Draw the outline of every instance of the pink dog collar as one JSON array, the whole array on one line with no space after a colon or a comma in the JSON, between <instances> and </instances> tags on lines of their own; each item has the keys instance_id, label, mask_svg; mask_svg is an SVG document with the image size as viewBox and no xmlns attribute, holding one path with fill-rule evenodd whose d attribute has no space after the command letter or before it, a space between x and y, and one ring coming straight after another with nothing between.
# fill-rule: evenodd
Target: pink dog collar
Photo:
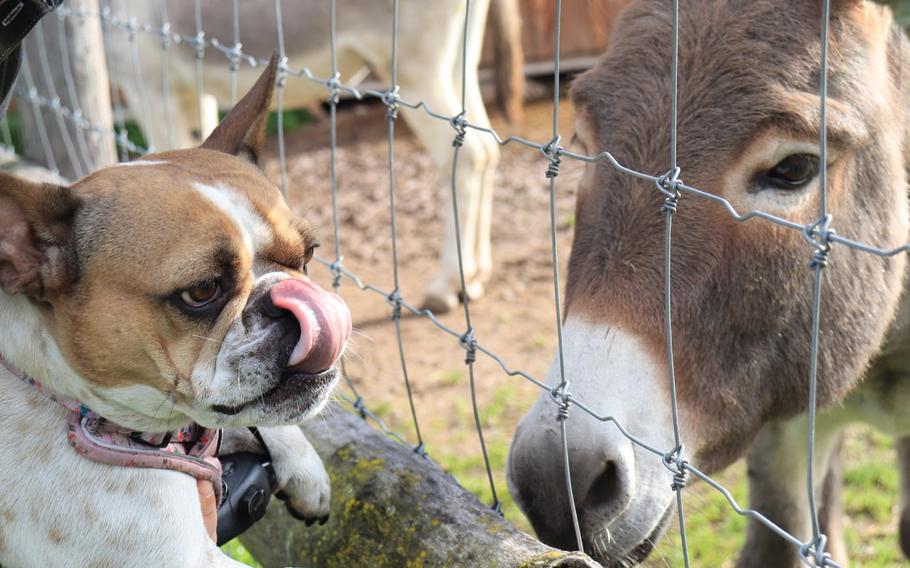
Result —
<instances>
[{"instance_id":1,"label":"pink dog collar","mask_svg":"<svg viewBox=\"0 0 910 568\"><path fill-rule=\"evenodd\" d=\"M212 483L219 505L222 498L221 465L217 455L221 434L221 430L205 428L194 423L172 433L146 433L129 430L102 417L80 402L55 395L34 379L22 372L0 355L0 363L14 375L33 387L44 396L67 409L67 437L78 453L93 461L117 466L161 469L177 471Z\"/></svg>"}]
</instances>

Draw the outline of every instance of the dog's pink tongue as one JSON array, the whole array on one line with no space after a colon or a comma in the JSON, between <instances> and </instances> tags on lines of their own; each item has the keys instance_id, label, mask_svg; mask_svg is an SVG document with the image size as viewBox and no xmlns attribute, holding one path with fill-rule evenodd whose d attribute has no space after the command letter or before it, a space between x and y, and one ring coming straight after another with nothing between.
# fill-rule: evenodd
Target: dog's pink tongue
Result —
<instances>
[{"instance_id":1,"label":"dog's pink tongue","mask_svg":"<svg viewBox=\"0 0 910 568\"><path fill-rule=\"evenodd\" d=\"M273 304L279 308L291 312L298 320L301 332L300 338L289 359L288 366L307 373L315 374L329 369L340 356L346 342L351 335L352 325L351 315L345 303L338 295L324 290L309 280L299 279L286 279L273 286L270 293Z\"/></svg>"}]
</instances>

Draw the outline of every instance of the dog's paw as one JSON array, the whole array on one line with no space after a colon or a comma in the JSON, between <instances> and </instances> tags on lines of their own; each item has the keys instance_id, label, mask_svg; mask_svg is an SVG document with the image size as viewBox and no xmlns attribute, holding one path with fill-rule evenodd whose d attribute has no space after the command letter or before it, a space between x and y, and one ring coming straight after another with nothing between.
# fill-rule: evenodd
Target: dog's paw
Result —
<instances>
[{"instance_id":1,"label":"dog's paw","mask_svg":"<svg viewBox=\"0 0 910 568\"><path fill-rule=\"evenodd\" d=\"M284 501L289 511L293 516L310 524L327 519L330 509L331 484L330 479L321 459L300 428L296 426L280 426L278 427L261 427L259 431L271 457L278 487L277 496Z\"/></svg>"},{"instance_id":2,"label":"dog's paw","mask_svg":"<svg viewBox=\"0 0 910 568\"><path fill-rule=\"evenodd\" d=\"M279 461L273 456L273 465L282 488L278 494L279 498L283 499L289 513L297 519L305 522L308 526L316 522L323 524L328 520L330 509L331 485L329 476L321 460L312 447L308 444L308 451Z\"/></svg>"}]
</instances>

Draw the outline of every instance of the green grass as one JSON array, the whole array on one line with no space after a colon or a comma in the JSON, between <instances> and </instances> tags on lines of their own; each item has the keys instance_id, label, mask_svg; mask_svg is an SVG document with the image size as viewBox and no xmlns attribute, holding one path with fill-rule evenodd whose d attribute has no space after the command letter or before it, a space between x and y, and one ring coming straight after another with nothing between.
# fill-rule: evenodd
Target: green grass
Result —
<instances>
[{"instance_id":1,"label":"green grass","mask_svg":"<svg viewBox=\"0 0 910 568\"><path fill-rule=\"evenodd\" d=\"M24 146L22 134L22 126L16 113L11 112L6 115L5 120L9 131L10 139L9 141L12 145L17 155L22 155L24 151ZM3 144L7 143L4 134Z\"/></svg>"},{"instance_id":2,"label":"green grass","mask_svg":"<svg viewBox=\"0 0 910 568\"><path fill-rule=\"evenodd\" d=\"M846 538L852 568L889 568L907 565L900 552L896 535L898 492L898 476L893 441L888 437L864 427L849 429L844 448L844 499L846 515ZM734 566L738 551L744 542L746 519L734 512L723 495L705 483L694 482L683 492L690 565L710 568ZM484 503L493 504L493 495L473 428L473 415L469 401L452 405L454 415L442 421L426 424L429 449L434 460ZM513 424L526 406L507 383L497 387L480 412L498 499L505 518L526 532L532 530L507 491L504 474ZM644 566L650 567L684 566L676 519ZM740 461L715 477L743 507L749 505L744 462ZM446 429L447 422L461 424L457 446L450 449L444 444L434 444L433 439ZM239 542L233 541L223 548L235 558L258 567ZM395 424L397 430L406 431L407 423ZM465 451L466 444L475 444L475 451Z\"/></svg>"},{"instance_id":3,"label":"green grass","mask_svg":"<svg viewBox=\"0 0 910 568\"><path fill-rule=\"evenodd\" d=\"M881 2L891 7L895 14L895 18L899 24L906 27L910 24L910 0L882 0Z\"/></svg>"},{"instance_id":4,"label":"green grass","mask_svg":"<svg viewBox=\"0 0 910 568\"><path fill-rule=\"evenodd\" d=\"M857 427L848 431L843 454L845 460L844 475L845 537L852 567L887 568L907 565L900 552L896 535L898 492L898 473L893 442L889 437L864 427ZM744 541L745 519L734 512L720 493L703 483L693 483L684 493L687 533L690 558L694 566L724 567L734 565L738 551ZM647 566L665 566L662 558L671 566L682 566L682 561L678 528L665 536ZM715 478L731 492L741 507L748 504L744 463L739 462Z\"/></svg>"},{"instance_id":5,"label":"green grass","mask_svg":"<svg viewBox=\"0 0 910 568\"><path fill-rule=\"evenodd\" d=\"M261 568L261 566L245 548L240 541L235 539L225 544L225 545L220 548L232 558L255 568Z\"/></svg>"},{"instance_id":6,"label":"green grass","mask_svg":"<svg viewBox=\"0 0 910 568\"><path fill-rule=\"evenodd\" d=\"M444 386L454 386L463 383L465 379L464 367L456 367L444 371L439 374L439 383Z\"/></svg>"},{"instance_id":7,"label":"green grass","mask_svg":"<svg viewBox=\"0 0 910 568\"><path fill-rule=\"evenodd\" d=\"M291 132L303 126L314 123L316 119L308 109L304 108L302 109L289 109L284 111L284 118L283 127L286 134ZM267 130L267 135L273 135L277 134L278 128L278 113L274 111L269 114L266 128ZM219 112L219 121L223 120L227 113L225 112Z\"/></svg>"},{"instance_id":8,"label":"green grass","mask_svg":"<svg viewBox=\"0 0 910 568\"><path fill-rule=\"evenodd\" d=\"M283 127L286 134L308 124L315 122L315 118L308 109L293 109L284 111ZM277 134L278 116L278 112L271 112L267 124L267 134L272 135Z\"/></svg>"}]
</instances>

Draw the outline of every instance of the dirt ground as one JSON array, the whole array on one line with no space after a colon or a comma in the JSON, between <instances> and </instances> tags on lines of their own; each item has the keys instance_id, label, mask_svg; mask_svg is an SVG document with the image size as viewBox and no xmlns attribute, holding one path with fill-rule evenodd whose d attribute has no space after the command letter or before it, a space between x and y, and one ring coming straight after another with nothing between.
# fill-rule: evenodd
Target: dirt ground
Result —
<instances>
[{"instance_id":1,"label":"dirt ground","mask_svg":"<svg viewBox=\"0 0 910 568\"><path fill-rule=\"evenodd\" d=\"M494 273L483 298L470 306L477 339L512 366L543 379L554 352L556 324L552 284L546 159L533 149L512 144L502 148L502 161L496 175L493 238ZM337 160L339 213L344 266L365 280L389 292L392 288L390 222L384 106L357 106L338 113L339 146ZM402 338L419 421L428 452L470 488L485 493L478 441L471 413L470 389L463 351L454 337L438 331L426 318L405 317L402 321ZM399 128L395 145L398 211L399 264L402 294L411 304L420 305L425 285L436 270L448 189L429 157L404 128ZM414 434L389 306L380 295L361 291L349 280L344 280L341 290L354 316L355 335L346 360L347 372L370 409L413 442ZM334 258L329 172L328 120L290 132L287 138L290 204L320 231L320 256ZM501 469L516 422L539 394L539 389L523 379L506 376L496 364L480 354L476 367L477 400L482 412L485 436L497 469ZM558 235L562 267L566 264L574 218L574 197L581 166L567 162L558 179ZM544 142L550 138L552 104L532 104L525 123L518 131L494 118L494 126L501 135L517 134ZM457 331L465 330L464 315L458 310L440 317L440 321ZM571 138L573 118L568 104L561 107L561 127L565 139ZM279 173L276 147L272 139L265 169L277 181ZM320 267L310 271L326 287L332 281L327 271ZM508 495L501 473L496 483L500 499ZM507 506L509 517L515 510Z\"/></svg>"}]
</instances>

